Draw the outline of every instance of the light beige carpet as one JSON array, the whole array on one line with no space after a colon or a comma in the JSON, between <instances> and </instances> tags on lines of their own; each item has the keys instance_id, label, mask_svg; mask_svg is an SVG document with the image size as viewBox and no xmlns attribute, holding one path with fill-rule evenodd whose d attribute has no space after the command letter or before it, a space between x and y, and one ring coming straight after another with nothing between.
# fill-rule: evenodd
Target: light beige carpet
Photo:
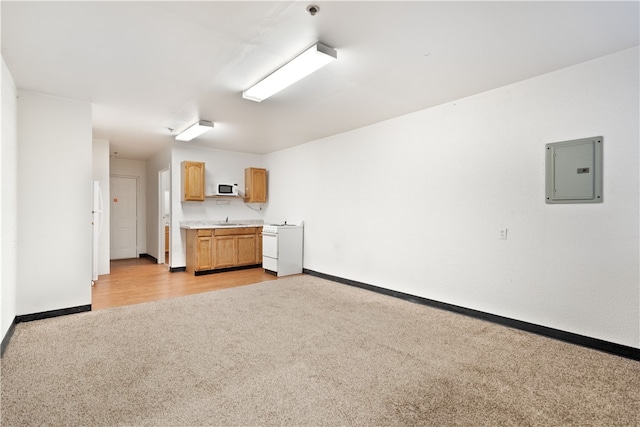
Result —
<instances>
[{"instance_id":1,"label":"light beige carpet","mask_svg":"<svg viewBox=\"0 0 640 427\"><path fill-rule=\"evenodd\" d=\"M2 426L194 426L198 425L289 426L381 425L460 426L499 425L528 426L636 426L640 421L640 363L630 360L309 276L297 277L174 299L19 324L2 361Z\"/></svg>"}]
</instances>

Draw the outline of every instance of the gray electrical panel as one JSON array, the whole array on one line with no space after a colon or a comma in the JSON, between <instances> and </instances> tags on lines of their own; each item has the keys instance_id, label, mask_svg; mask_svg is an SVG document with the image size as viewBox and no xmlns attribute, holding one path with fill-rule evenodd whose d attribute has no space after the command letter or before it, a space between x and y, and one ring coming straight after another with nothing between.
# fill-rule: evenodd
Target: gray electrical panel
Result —
<instances>
[{"instance_id":1,"label":"gray electrical panel","mask_svg":"<svg viewBox=\"0 0 640 427\"><path fill-rule=\"evenodd\" d=\"M550 204L569 203L599 203L603 202L602 187L602 151L603 140L601 136L546 144L546 203Z\"/></svg>"}]
</instances>

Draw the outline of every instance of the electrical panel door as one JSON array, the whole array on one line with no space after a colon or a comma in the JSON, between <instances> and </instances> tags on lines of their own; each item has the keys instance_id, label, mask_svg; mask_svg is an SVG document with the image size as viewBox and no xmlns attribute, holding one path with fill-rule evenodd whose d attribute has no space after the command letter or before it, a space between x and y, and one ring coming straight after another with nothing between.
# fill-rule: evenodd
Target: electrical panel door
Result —
<instances>
[{"instance_id":1,"label":"electrical panel door","mask_svg":"<svg viewBox=\"0 0 640 427\"><path fill-rule=\"evenodd\" d=\"M546 144L546 203L550 204L559 203L602 203L602 136Z\"/></svg>"}]
</instances>

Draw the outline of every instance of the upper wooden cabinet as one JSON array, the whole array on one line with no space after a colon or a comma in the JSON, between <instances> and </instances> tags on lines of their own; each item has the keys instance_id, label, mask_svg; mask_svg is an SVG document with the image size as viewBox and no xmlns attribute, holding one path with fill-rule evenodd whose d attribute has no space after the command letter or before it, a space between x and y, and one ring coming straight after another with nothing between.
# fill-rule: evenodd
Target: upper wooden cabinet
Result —
<instances>
[{"instance_id":1,"label":"upper wooden cabinet","mask_svg":"<svg viewBox=\"0 0 640 427\"><path fill-rule=\"evenodd\" d=\"M205 201L205 164L202 162L184 161L181 163L183 175L183 184L182 201Z\"/></svg>"},{"instance_id":2,"label":"upper wooden cabinet","mask_svg":"<svg viewBox=\"0 0 640 427\"><path fill-rule=\"evenodd\" d=\"M247 168L245 171L245 188L244 201L247 203L265 203L267 200L267 170L260 168Z\"/></svg>"}]
</instances>

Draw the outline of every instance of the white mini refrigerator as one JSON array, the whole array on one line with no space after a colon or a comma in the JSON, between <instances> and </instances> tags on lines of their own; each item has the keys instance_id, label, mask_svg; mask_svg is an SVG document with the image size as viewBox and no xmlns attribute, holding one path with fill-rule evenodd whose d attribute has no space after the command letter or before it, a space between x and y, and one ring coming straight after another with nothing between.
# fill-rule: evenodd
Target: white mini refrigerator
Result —
<instances>
[{"instance_id":1,"label":"white mini refrigerator","mask_svg":"<svg viewBox=\"0 0 640 427\"><path fill-rule=\"evenodd\" d=\"M303 259L303 226L301 222L299 223L289 224L285 223L264 225L262 233L262 249L263 257L262 261L265 272L279 276L298 274L302 273L303 269L302 265Z\"/></svg>"}]
</instances>

